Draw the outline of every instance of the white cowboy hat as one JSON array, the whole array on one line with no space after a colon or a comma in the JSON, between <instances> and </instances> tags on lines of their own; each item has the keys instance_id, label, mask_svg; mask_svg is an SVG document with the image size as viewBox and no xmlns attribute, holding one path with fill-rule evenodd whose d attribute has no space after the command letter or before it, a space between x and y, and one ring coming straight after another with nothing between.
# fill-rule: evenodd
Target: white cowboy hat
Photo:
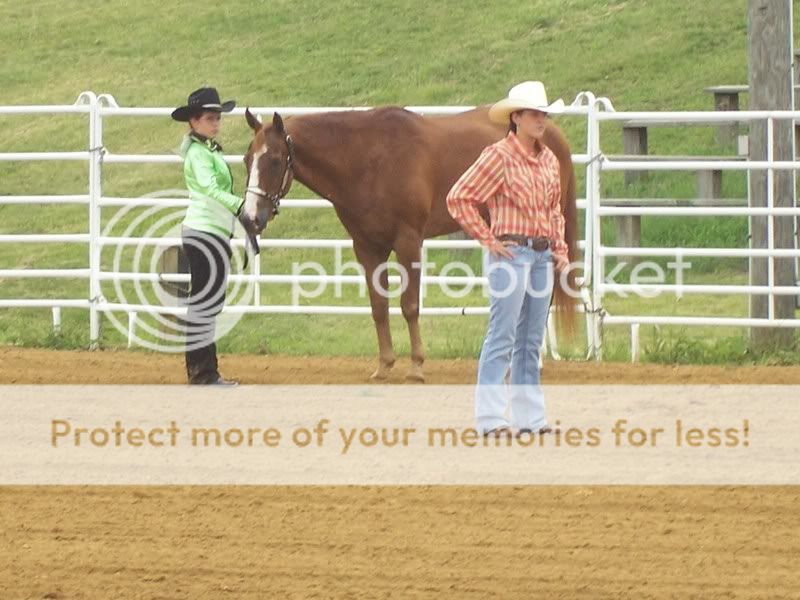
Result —
<instances>
[{"instance_id":1,"label":"white cowboy hat","mask_svg":"<svg viewBox=\"0 0 800 600\"><path fill-rule=\"evenodd\" d=\"M493 105L489 111L489 119L500 124L508 124L511 113L519 110L530 109L537 110L548 113L558 113L563 112L565 106L563 100L559 99L552 103L548 103L544 84L539 81L527 81L514 86L508 93L508 97L501 100Z\"/></svg>"}]
</instances>

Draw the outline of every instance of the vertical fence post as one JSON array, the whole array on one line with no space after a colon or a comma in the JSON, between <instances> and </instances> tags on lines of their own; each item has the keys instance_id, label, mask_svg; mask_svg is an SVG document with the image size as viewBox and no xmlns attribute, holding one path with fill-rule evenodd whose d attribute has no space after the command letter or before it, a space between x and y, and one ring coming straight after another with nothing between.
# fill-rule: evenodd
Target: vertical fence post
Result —
<instances>
[{"instance_id":1,"label":"vertical fence post","mask_svg":"<svg viewBox=\"0 0 800 600\"><path fill-rule=\"evenodd\" d=\"M427 277L427 249L424 245L424 241L421 249L420 260L421 260L420 269L420 281L419 298L418 309L421 314L424 305L424 301L427 290L427 285L426 281Z\"/></svg>"},{"instance_id":2,"label":"vertical fence post","mask_svg":"<svg viewBox=\"0 0 800 600\"><path fill-rule=\"evenodd\" d=\"M89 264L89 314L90 318L89 345L90 349L96 349L99 344L99 312L96 307L100 295L99 280L99 251L98 247L100 226L99 210L100 186L100 167L102 159L102 136L98 97L92 91L86 91L79 94L76 104L84 104L89 105L89 133L88 137L89 151L89 171L88 180L89 212L88 216L89 226L88 260Z\"/></svg>"},{"instance_id":3,"label":"vertical fence post","mask_svg":"<svg viewBox=\"0 0 800 600\"><path fill-rule=\"evenodd\" d=\"M775 283L775 256L771 253L775 247L775 216L773 212L774 202L774 169L772 165L774 158L774 119L770 116L767 120L767 160L770 164L767 173L767 206L769 213L767 217L767 247L770 252L768 259L768 264L767 283L769 291L768 296L768 317L771 321L775 319L775 295L773 291Z\"/></svg>"},{"instance_id":4,"label":"vertical fence post","mask_svg":"<svg viewBox=\"0 0 800 600\"><path fill-rule=\"evenodd\" d=\"M595 103L595 96L590 92L582 92L577 96L573 105L579 102L585 102L588 108L587 115L586 144L586 154L588 158L585 168L585 176L584 185L586 201L584 215L584 238L585 242L583 255L582 284L581 296L584 306L584 317L586 322L587 348L587 359L593 357L595 348L594 339L594 316L592 312L592 300L586 287L592 287L593 257L593 249L594 205L592 199L593 189L592 185L593 177L593 170L596 166L593 153L592 132L590 116Z\"/></svg>"},{"instance_id":5,"label":"vertical fence post","mask_svg":"<svg viewBox=\"0 0 800 600\"><path fill-rule=\"evenodd\" d=\"M591 286L592 226L592 205L590 197L590 174L593 163L592 159L590 139L591 134L587 111L586 147L587 163L585 167L584 187L586 200L584 212L584 238L585 242L583 256L582 298L584 302L584 317L586 322L587 340L587 359L593 354L593 322L589 311L591 300L586 301L586 286ZM579 99L587 101L590 111L592 102L587 92L581 92L576 99L576 103Z\"/></svg>"},{"instance_id":6,"label":"vertical fence post","mask_svg":"<svg viewBox=\"0 0 800 600\"><path fill-rule=\"evenodd\" d=\"M640 353L640 339L639 335L640 325L639 323L631 323L631 362L634 364L639 361Z\"/></svg>"},{"instance_id":7,"label":"vertical fence post","mask_svg":"<svg viewBox=\"0 0 800 600\"><path fill-rule=\"evenodd\" d=\"M130 348L132 347L135 334L137 318L137 312L132 311L128 313L128 326L127 347Z\"/></svg>"},{"instance_id":8,"label":"vertical fence post","mask_svg":"<svg viewBox=\"0 0 800 600\"><path fill-rule=\"evenodd\" d=\"M251 274L257 278L261 276L261 255L260 253L253 256L253 261ZM255 306L261 306L261 281L255 280L254 295L253 301ZM259 240L257 243L261 243L260 242L260 236L256 239ZM247 246L245 243L245 252L247 252Z\"/></svg>"},{"instance_id":9,"label":"vertical fence post","mask_svg":"<svg viewBox=\"0 0 800 600\"><path fill-rule=\"evenodd\" d=\"M101 208L100 210L102 154L103 149L102 134L102 118L100 114L100 105L96 97L92 97L90 119L90 154L89 177L89 269L90 333L89 340L91 349L98 349L100 337L100 314L98 307L101 296L99 276L101 250L100 239Z\"/></svg>"},{"instance_id":10,"label":"vertical fence post","mask_svg":"<svg viewBox=\"0 0 800 600\"><path fill-rule=\"evenodd\" d=\"M61 307L52 307L53 331L54 334L57 335L61 333Z\"/></svg>"},{"instance_id":11,"label":"vertical fence post","mask_svg":"<svg viewBox=\"0 0 800 600\"><path fill-rule=\"evenodd\" d=\"M600 177L601 165L599 159L600 152L599 129L599 122L596 115L597 111L597 102L593 97L588 112L588 144L590 148L589 155L591 168L587 175L587 219L591 218L592 240L586 244L590 247L591 277L592 344L591 353L597 361L602 360L602 325L599 310L602 304L602 293L600 287L602 283L602 262L603 258L599 252L601 244L600 218L598 209L600 204Z\"/></svg>"}]
</instances>

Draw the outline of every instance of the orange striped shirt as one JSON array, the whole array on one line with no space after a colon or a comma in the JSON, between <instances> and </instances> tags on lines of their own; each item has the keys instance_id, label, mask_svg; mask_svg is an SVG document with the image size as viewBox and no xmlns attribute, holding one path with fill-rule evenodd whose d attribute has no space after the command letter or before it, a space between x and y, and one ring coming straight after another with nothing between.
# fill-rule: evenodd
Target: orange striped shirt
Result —
<instances>
[{"instance_id":1,"label":"orange striped shirt","mask_svg":"<svg viewBox=\"0 0 800 600\"><path fill-rule=\"evenodd\" d=\"M567 261L568 249L564 239L565 221L560 208L561 189L558 160L550 149L539 143L540 153L535 157L525 149L514 133L509 132L506 138L486 148L474 164L465 172L448 193L447 206L450 213L469 236L488 246L501 234L512 234L530 237L542 236L550 238L553 243L553 254ZM481 218L477 207L486 203L490 216L491 228Z\"/></svg>"}]
</instances>

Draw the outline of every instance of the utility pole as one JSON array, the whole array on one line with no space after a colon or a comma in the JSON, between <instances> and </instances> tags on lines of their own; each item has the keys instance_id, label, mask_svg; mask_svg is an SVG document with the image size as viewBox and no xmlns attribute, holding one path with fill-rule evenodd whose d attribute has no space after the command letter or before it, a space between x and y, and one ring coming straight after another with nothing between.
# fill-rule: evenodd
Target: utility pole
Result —
<instances>
[{"instance_id":1,"label":"utility pole","mask_svg":"<svg viewBox=\"0 0 800 600\"><path fill-rule=\"evenodd\" d=\"M793 52L791 0L748 0L748 47L750 110L793 110L793 91L792 58ZM786 328L750 328L750 348L755 351L787 346L792 341L794 330ZM793 122L789 120L774 120L773 159L779 161L793 161ZM790 207L794 205L792 172L788 170L773 170L773 207ZM766 120L750 122L749 159L753 161L766 161L768 156ZM752 170L749 179L749 207L764 207L768 206L768 172L764 170ZM774 248L794 249L794 218L790 216L775 216L773 221ZM774 286L795 286L794 260L790 258L774 258ZM770 217L750 216L751 248L768 248L768 224ZM767 285L769 280L769 258L756 257L749 260L749 285ZM774 317L778 319L794 319L795 296L774 296ZM770 301L768 295L751 295L750 300L750 317L755 318L768 318Z\"/></svg>"}]
</instances>

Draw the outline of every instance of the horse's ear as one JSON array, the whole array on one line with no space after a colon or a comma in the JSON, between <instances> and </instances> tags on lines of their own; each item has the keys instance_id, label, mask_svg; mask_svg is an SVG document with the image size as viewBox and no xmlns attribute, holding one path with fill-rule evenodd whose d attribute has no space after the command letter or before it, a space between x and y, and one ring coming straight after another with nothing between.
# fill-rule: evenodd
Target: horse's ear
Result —
<instances>
[{"instance_id":1,"label":"horse's ear","mask_svg":"<svg viewBox=\"0 0 800 600\"><path fill-rule=\"evenodd\" d=\"M283 120L279 113L275 111L273 118L273 127L274 131L281 135L285 133Z\"/></svg>"},{"instance_id":2,"label":"horse's ear","mask_svg":"<svg viewBox=\"0 0 800 600\"><path fill-rule=\"evenodd\" d=\"M260 120L249 111L249 107L246 108L245 116L248 124L254 132L258 132L262 128L262 124Z\"/></svg>"}]
</instances>

